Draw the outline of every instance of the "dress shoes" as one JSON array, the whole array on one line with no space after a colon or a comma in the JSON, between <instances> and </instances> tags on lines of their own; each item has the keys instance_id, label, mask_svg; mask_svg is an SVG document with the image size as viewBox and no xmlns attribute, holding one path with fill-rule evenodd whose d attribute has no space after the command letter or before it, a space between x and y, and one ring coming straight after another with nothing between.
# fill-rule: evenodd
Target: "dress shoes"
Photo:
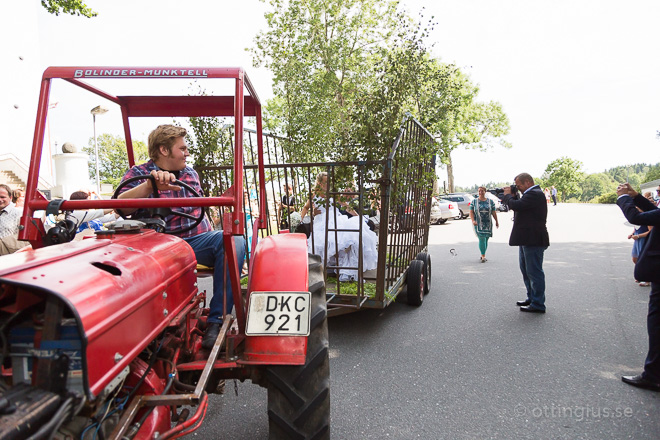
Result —
<instances>
[{"instance_id":1,"label":"dress shoes","mask_svg":"<svg viewBox=\"0 0 660 440\"><path fill-rule=\"evenodd\" d=\"M205 332L202 342L202 348L209 350L213 348L219 334L221 324L217 323L209 323Z\"/></svg>"},{"instance_id":2,"label":"dress shoes","mask_svg":"<svg viewBox=\"0 0 660 440\"><path fill-rule=\"evenodd\" d=\"M622 381L633 386L654 391L660 391L660 383L655 383L648 380L643 377L642 374L634 376L622 376Z\"/></svg>"},{"instance_id":3,"label":"dress shoes","mask_svg":"<svg viewBox=\"0 0 660 440\"><path fill-rule=\"evenodd\" d=\"M529 306L531 303L532 302L528 299L527 299L523 301L517 301L516 304L518 306Z\"/></svg>"},{"instance_id":4,"label":"dress shoes","mask_svg":"<svg viewBox=\"0 0 660 440\"><path fill-rule=\"evenodd\" d=\"M520 307L520 311L524 312L533 313L545 313L545 310L543 310L531 307L532 306L526 305L528 306L522 306Z\"/></svg>"}]
</instances>

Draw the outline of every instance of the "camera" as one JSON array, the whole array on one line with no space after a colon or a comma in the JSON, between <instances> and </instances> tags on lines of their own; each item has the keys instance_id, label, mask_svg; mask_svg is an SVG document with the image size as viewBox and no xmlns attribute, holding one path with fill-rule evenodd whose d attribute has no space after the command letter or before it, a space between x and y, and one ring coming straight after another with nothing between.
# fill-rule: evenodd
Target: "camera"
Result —
<instances>
[{"instance_id":1,"label":"camera","mask_svg":"<svg viewBox=\"0 0 660 440\"><path fill-rule=\"evenodd\" d=\"M495 188L488 191L490 192L496 196L501 200L503 199L504 195L504 188ZM513 197L516 201L519 197L518 196L518 190L516 185L512 184L511 186L510 184L511 194Z\"/></svg>"}]
</instances>

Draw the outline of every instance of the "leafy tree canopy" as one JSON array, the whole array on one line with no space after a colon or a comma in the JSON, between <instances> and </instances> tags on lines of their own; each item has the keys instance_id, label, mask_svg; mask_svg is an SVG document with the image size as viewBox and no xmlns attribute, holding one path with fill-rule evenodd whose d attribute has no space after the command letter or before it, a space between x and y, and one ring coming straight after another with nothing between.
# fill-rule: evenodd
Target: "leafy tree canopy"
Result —
<instances>
[{"instance_id":1,"label":"leafy tree canopy","mask_svg":"<svg viewBox=\"0 0 660 440\"><path fill-rule=\"evenodd\" d=\"M644 176L650 168L648 164L640 163L636 164L622 166L618 166L605 171L614 181L618 182L622 182L629 181L633 183L630 178L632 176L639 175L639 177L633 177L634 180L640 180L637 184L642 183Z\"/></svg>"},{"instance_id":2,"label":"leafy tree canopy","mask_svg":"<svg viewBox=\"0 0 660 440\"><path fill-rule=\"evenodd\" d=\"M192 117L187 119L191 129L189 130L186 138L193 161L193 167L212 165L228 165L233 163L233 145L231 137L233 132L230 126L225 126L225 118L201 117Z\"/></svg>"},{"instance_id":3,"label":"leafy tree canopy","mask_svg":"<svg viewBox=\"0 0 660 440\"><path fill-rule=\"evenodd\" d=\"M116 187L129 168L125 141L122 137L109 134L98 135L99 168L99 172L101 183L108 183ZM133 141L133 146L136 165L149 160L147 145L143 142L139 141ZM96 170L94 148L94 139L90 137L89 146L83 148L83 151L89 155L89 172L90 178L94 180L96 176Z\"/></svg>"},{"instance_id":4,"label":"leafy tree canopy","mask_svg":"<svg viewBox=\"0 0 660 440\"><path fill-rule=\"evenodd\" d=\"M566 200L567 196L575 195L579 196L582 191L580 186L585 177L585 173L581 171L583 163L565 156L555 160L548 165L543 176L548 186L554 186L561 195L561 200Z\"/></svg>"},{"instance_id":5,"label":"leafy tree canopy","mask_svg":"<svg viewBox=\"0 0 660 440\"><path fill-rule=\"evenodd\" d=\"M398 1L365 0L269 0L272 11L267 14L268 30L258 35L252 52L255 66L265 66L273 72L275 98L265 107L269 118L266 124L291 140L289 150L292 158L298 161L381 159L388 153L406 112L410 112L432 133L437 135L440 143L433 148L449 166L450 188L453 184L450 153L452 149L462 146L485 149L496 145L509 146L501 137L509 132L509 122L499 103L484 103L475 101L479 89L455 66L444 64L428 54L427 36L434 25L433 20L415 22L405 13L397 9Z\"/></svg>"},{"instance_id":6,"label":"leafy tree canopy","mask_svg":"<svg viewBox=\"0 0 660 440\"><path fill-rule=\"evenodd\" d=\"M643 180L643 183L655 180L660 179L660 163L649 167L647 171Z\"/></svg>"},{"instance_id":7,"label":"leafy tree canopy","mask_svg":"<svg viewBox=\"0 0 660 440\"><path fill-rule=\"evenodd\" d=\"M584 202L588 202L602 195L615 191L617 186L616 182L608 173L596 173L587 175L582 183L581 188L582 190L580 200Z\"/></svg>"},{"instance_id":8,"label":"leafy tree canopy","mask_svg":"<svg viewBox=\"0 0 660 440\"><path fill-rule=\"evenodd\" d=\"M84 16L89 18L97 16L97 13L90 8L81 0L41 0L42 6L50 13L56 15L63 13L73 15Z\"/></svg>"},{"instance_id":9,"label":"leafy tree canopy","mask_svg":"<svg viewBox=\"0 0 660 440\"><path fill-rule=\"evenodd\" d=\"M442 152L442 161L447 164L449 187L453 189L453 170L450 153L458 147L463 147L484 150L497 146L510 148L511 144L503 137L510 132L509 120L499 102L481 102L476 100L479 92L478 86L474 85L468 76L454 66L445 64L436 59L431 59L422 71L422 89L417 100L417 109L421 123L432 133L437 136Z\"/></svg>"},{"instance_id":10,"label":"leafy tree canopy","mask_svg":"<svg viewBox=\"0 0 660 440\"><path fill-rule=\"evenodd\" d=\"M347 146L363 144L355 138L352 116L376 78L375 66L385 58L388 44L401 26L401 15L396 12L397 2L372 0L269 0L272 11L266 14L268 30L259 34L256 39L256 47L252 50L255 65L268 67L274 74L273 90L279 101L268 106L268 113L281 121L280 132L292 141L292 152L298 160L307 161L345 158Z\"/></svg>"}]
</instances>

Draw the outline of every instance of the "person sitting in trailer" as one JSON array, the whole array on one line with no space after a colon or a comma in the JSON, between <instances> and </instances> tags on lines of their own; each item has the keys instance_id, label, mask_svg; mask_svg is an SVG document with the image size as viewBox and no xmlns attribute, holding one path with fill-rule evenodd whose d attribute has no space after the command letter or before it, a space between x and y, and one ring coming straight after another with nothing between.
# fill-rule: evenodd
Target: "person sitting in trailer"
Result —
<instances>
[{"instance_id":1,"label":"person sitting in trailer","mask_svg":"<svg viewBox=\"0 0 660 440\"><path fill-rule=\"evenodd\" d=\"M278 213L280 218L279 223L279 230L289 229L289 217L296 209L296 200L294 195L293 197L293 190L292 185L287 183L285 187L286 193L282 195L279 205Z\"/></svg>"},{"instance_id":2,"label":"person sitting in trailer","mask_svg":"<svg viewBox=\"0 0 660 440\"><path fill-rule=\"evenodd\" d=\"M313 198L306 203L301 212L302 219L309 211L314 213L310 236L308 240L308 252L320 255L323 260L327 248L328 258L328 264L333 265L336 261L340 267L358 267L360 244L362 245L362 265L363 271L371 270L376 268L378 259L377 248L377 236L365 223L362 229L362 242L360 243L359 224L363 220L363 216L355 215L350 218L334 206L334 202L331 197L328 201L329 209L326 214L325 202L328 186L328 177L326 172L320 172L316 179ZM357 270L351 269L339 269L339 281L348 281L357 279ZM332 229L349 229L354 231L340 231L336 232ZM327 228L328 243L324 242Z\"/></svg>"},{"instance_id":3,"label":"person sitting in trailer","mask_svg":"<svg viewBox=\"0 0 660 440\"><path fill-rule=\"evenodd\" d=\"M358 215L355 209L356 203L356 195L343 195L340 199L340 203L339 212L345 215L349 218L351 218ZM375 232L376 228L376 225L371 217L372 215L376 215L377 211L374 210L372 205L371 209L366 211L367 214L362 218L370 230ZM344 189L344 193L356 192L355 185L353 181L348 187Z\"/></svg>"},{"instance_id":4,"label":"person sitting in trailer","mask_svg":"<svg viewBox=\"0 0 660 440\"><path fill-rule=\"evenodd\" d=\"M344 196L340 204L339 212L346 214L346 221L342 229L348 229L355 230L355 232L343 232L342 241L344 247L338 251L339 266L357 267L359 259L360 236L359 232L360 228L360 222L362 222L362 235L363 271L375 269L377 265L377 236L374 231L375 227L374 223L370 220L368 215L359 215L355 208L357 196L354 195ZM340 272L340 281L357 280L357 270L343 269ZM356 186L354 181L343 190L346 193L356 192Z\"/></svg>"},{"instance_id":5,"label":"person sitting in trailer","mask_svg":"<svg viewBox=\"0 0 660 440\"><path fill-rule=\"evenodd\" d=\"M185 138L187 132L184 128L171 125L160 125L148 136L148 149L150 160L143 164L134 166L124 175L122 182L137 175L153 175L161 197L172 198L182 198L195 196L186 189L172 183L177 179L193 188L196 192L202 195L199 177L196 171L185 163L189 153ZM230 313L233 307L232 287L229 281L229 270L225 265L223 231L213 230L213 228L205 215L200 224L189 231L177 234L190 245L199 263L214 268L213 277L213 294L210 304L210 313L207 320L207 328L201 346L206 349L211 349L218 337L225 313ZM151 198L153 191L150 181L139 182L136 181L128 184L117 198ZM164 219L169 229L185 229L196 221L182 216L170 215ZM237 262L240 265L244 258L245 248L245 239L241 236L234 236ZM172 209L188 215L202 208L189 207ZM226 279L226 298L227 310L223 305L223 288ZM131 214L131 210L125 209L126 213Z\"/></svg>"},{"instance_id":6,"label":"person sitting in trailer","mask_svg":"<svg viewBox=\"0 0 660 440\"><path fill-rule=\"evenodd\" d=\"M374 232L378 235L378 230L380 223L380 208L381 204L380 189L379 187L373 187L369 194L370 206L369 217L372 224L374 224Z\"/></svg>"}]
</instances>

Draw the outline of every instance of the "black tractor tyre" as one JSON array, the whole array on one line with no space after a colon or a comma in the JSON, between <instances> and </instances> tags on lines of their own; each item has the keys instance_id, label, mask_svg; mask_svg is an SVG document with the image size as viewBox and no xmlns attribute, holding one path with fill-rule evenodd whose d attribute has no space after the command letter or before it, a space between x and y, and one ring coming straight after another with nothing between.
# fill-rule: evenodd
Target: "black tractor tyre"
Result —
<instances>
[{"instance_id":1,"label":"black tractor tyre","mask_svg":"<svg viewBox=\"0 0 660 440\"><path fill-rule=\"evenodd\" d=\"M422 304L424 297L424 263L419 260L413 260L408 268L407 277L407 299L409 305L418 306Z\"/></svg>"},{"instance_id":2,"label":"black tractor tyre","mask_svg":"<svg viewBox=\"0 0 660 440\"><path fill-rule=\"evenodd\" d=\"M431 258L428 253L422 252L417 255L416 260L422 261L424 264L424 268L423 272L424 278L424 295L428 294L430 290L431 278L432 273Z\"/></svg>"},{"instance_id":3,"label":"black tractor tyre","mask_svg":"<svg viewBox=\"0 0 660 440\"><path fill-rule=\"evenodd\" d=\"M308 254L309 290L311 294L311 317L310 334L308 338L305 364L301 366L274 366L267 369L269 436L270 440L291 439L330 439L329 355L326 298L322 262L320 256Z\"/></svg>"}]
</instances>

